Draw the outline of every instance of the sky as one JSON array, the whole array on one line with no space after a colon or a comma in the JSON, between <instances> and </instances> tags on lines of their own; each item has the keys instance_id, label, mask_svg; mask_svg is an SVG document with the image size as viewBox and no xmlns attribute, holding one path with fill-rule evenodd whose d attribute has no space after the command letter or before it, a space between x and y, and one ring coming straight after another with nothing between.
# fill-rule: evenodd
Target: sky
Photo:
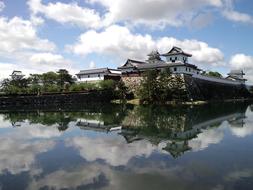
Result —
<instances>
[{"instance_id":1,"label":"sky","mask_svg":"<svg viewBox=\"0 0 253 190\"><path fill-rule=\"evenodd\" d=\"M21 70L24 74L37 73L67 69L72 75L83 69L106 67L115 68L125 63L128 58L140 60L147 60L147 54L156 49L161 53L166 53L174 46L178 46L188 53L193 55L189 62L205 70L219 71L225 76L232 69L243 69L249 82L253 85L253 0L247 0L129 0L9 0L0 0L0 79L7 77L15 70Z\"/></svg>"}]
</instances>

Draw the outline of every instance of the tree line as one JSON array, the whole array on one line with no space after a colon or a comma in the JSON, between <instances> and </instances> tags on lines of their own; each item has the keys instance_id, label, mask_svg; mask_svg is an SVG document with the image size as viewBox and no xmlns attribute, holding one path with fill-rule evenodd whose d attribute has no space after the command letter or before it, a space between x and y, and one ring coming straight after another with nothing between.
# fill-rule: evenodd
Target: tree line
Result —
<instances>
[{"instance_id":1,"label":"tree line","mask_svg":"<svg viewBox=\"0 0 253 190\"><path fill-rule=\"evenodd\" d=\"M75 92L95 90L109 90L117 92L120 96L124 96L125 93L121 93L121 89L124 90L124 85L122 85L122 82L112 81L114 80L108 80L91 83L77 83L77 79L70 74L67 70L63 69L56 72L52 72L52 71L40 74L30 74L29 77L19 76L12 76L11 78L7 78L1 81L1 85L0 88L1 94L13 95L26 94L33 94L37 95L45 93L50 93L71 92Z\"/></svg>"}]
</instances>

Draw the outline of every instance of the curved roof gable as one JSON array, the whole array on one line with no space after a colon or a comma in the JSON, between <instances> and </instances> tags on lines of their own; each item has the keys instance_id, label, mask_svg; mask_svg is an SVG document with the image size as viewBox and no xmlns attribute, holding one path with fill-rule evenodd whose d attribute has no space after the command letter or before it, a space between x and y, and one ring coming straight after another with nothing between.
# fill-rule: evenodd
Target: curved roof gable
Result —
<instances>
[{"instance_id":1,"label":"curved roof gable","mask_svg":"<svg viewBox=\"0 0 253 190\"><path fill-rule=\"evenodd\" d=\"M174 46L168 53L162 54L162 56L166 56L177 55L182 54L186 56L191 57L192 55L183 51L181 48Z\"/></svg>"}]
</instances>

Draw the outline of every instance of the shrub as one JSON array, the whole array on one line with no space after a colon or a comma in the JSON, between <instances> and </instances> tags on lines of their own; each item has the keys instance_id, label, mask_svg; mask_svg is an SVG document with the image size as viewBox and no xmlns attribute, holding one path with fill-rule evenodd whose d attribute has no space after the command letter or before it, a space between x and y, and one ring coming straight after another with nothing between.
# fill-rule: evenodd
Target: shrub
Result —
<instances>
[{"instance_id":1,"label":"shrub","mask_svg":"<svg viewBox=\"0 0 253 190\"><path fill-rule=\"evenodd\" d=\"M77 91L75 92L79 91L94 90L98 89L98 87L96 83L80 83L78 84L73 84L69 87L69 91Z\"/></svg>"},{"instance_id":2,"label":"shrub","mask_svg":"<svg viewBox=\"0 0 253 190\"><path fill-rule=\"evenodd\" d=\"M115 89L117 84L116 81L112 80L103 80L105 81L100 81L99 84L100 89L105 90L114 90Z\"/></svg>"}]
</instances>

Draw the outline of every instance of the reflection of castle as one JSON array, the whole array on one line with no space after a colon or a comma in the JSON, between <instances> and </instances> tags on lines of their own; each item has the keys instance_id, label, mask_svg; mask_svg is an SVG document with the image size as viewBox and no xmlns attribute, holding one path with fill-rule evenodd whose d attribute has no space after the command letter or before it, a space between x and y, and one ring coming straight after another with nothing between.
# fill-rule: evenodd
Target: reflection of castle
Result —
<instances>
[{"instance_id":1,"label":"reflection of castle","mask_svg":"<svg viewBox=\"0 0 253 190\"><path fill-rule=\"evenodd\" d=\"M112 128L119 127L123 128L117 133L126 139L126 143L132 143L141 140L145 140L154 145L170 153L173 157L177 157L194 148L191 143L194 138L194 140L206 131L215 129L221 125L225 120L232 128L243 128L246 116L245 113L248 106L246 103L227 103L218 105L212 104L193 107L176 108L164 107L132 106L123 108L115 106L104 109L90 109L72 112L38 112L13 113L5 114L6 119L10 120L16 127L19 126L21 127L28 123L31 124L39 123L48 126L54 125L56 127L60 130L66 130L72 121L78 127L83 130L87 130L105 133L109 132Z\"/></svg>"},{"instance_id":2,"label":"reflection of castle","mask_svg":"<svg viewBox=\"0 0 253 190\"><path fill-rule=\"evenodd\" d=\"M214 108L204 112L203 110L207 110L205 106L191 109L182 116L182 114L182 111L174 114L161 115L155 116L156 118L153 125L154 129L148 131L147 128L152 128L152 122L150 126L147 126L144 120L148 118L143 118L143 122L138 119L136 120L136 124L135 126L130 113L130 117L131 121L129 126L127 122L123 121L123 125L124 129L121 133L125 138L128 143L132 143L133 141L145 139L153 144L157 145L161 143L166 144L162 149L168 152L174 157L180 156L185 152L191 150L191 148L188 142L192 139L196 138L202 131L204 129L209 129L220 126L226 120L231 126L236 127L243 127L244 123L245 113L247 105L235 106L231 106L227 105L224 105L224 109L218 109ZM141 115L142 110L133 110L132 115ZM169 121L160 123L164 126L157 126L155 125L161 121ZM128 118L126 117L125 121L128 121ZM176 120L178 122L169 122ZM178 114L181 115L181 117L178 117Z\"/></svg>"}]
</instances>

